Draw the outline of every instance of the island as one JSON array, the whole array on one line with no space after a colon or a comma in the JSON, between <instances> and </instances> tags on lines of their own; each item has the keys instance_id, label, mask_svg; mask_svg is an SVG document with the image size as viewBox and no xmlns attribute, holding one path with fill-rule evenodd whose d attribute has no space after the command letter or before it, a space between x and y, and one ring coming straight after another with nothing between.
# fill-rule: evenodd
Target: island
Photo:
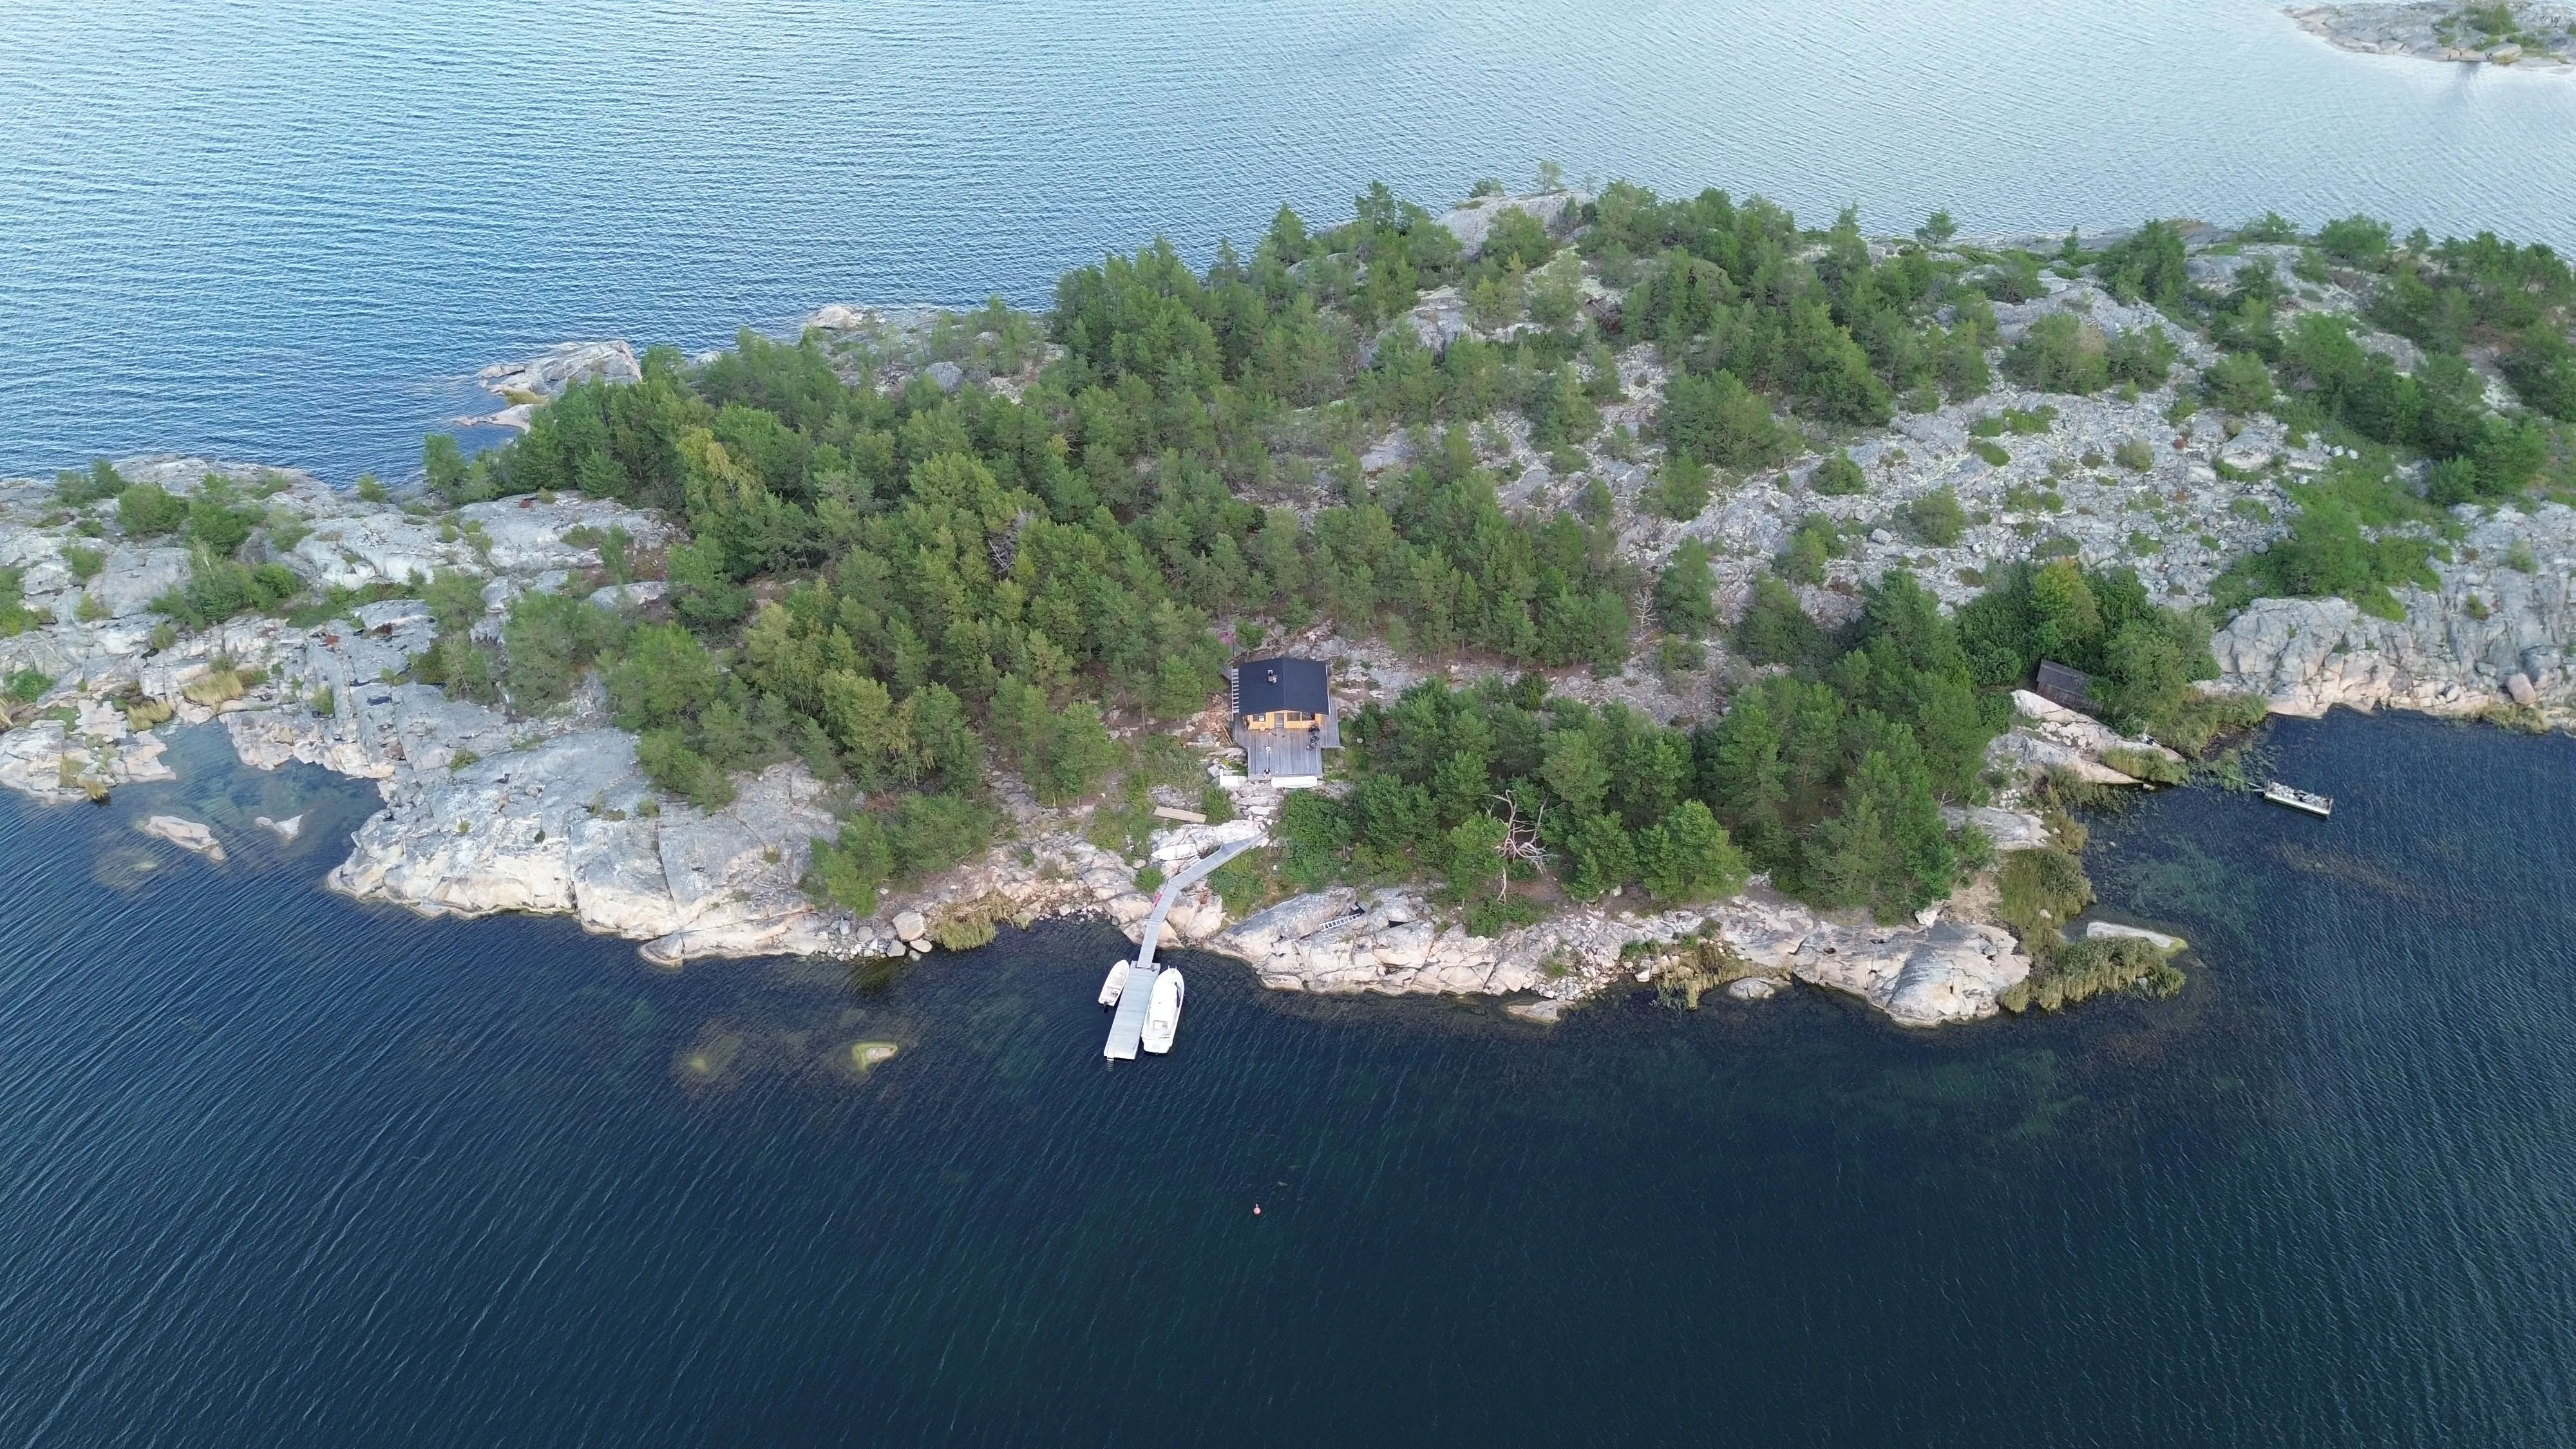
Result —
<instances>
[{"instance_id":1,"label":"island","mask_svg":"<svg viewBox=\"0 0 2576 1449\"><path fill-rule=\"evenodd\" d=\"M1255 844L1167 905L1168 937L1236 957L1281 991L1497 996L1537 1021L1615 988L1751 1003L1797 981L1851 993L1911 1027L2181 988L2181 940L2091 913L2082 813L2127 790L2252 787L2237 745L2266 714L2402 708L2539 730L2576 722L2568 580L2576 548L2576 278L2548 246L2403 236L2371 218L1969 238L1943 213L1906 235L1871 235L1849 211L1816 229L1762 198L1568 190L1552 175L1435 213L1375 186L1330 228L1282 208L1263 236L1194 266L1166 239L1067 273L1049 309L823 306L800 331L699 354L591 340L486 374L517 436L476 456L433 434L416 480L332 485L294 468L156 455L0 485L0 785L72 809L167 776L167 731L216 722L249 767L301 762L375 782L383 798L328 884L433 916L560 912L667 965L760 954L915 958L1052 916L1098 915L1137 931L1168 875L1222 847ZM1228 672L1249 660L1294 660L1298 691L1260 706L1335 733L1304 779L1248 770ZM223 841L166 814L136 826L217 866Z\"/></svg>"},{"instance_id":2,"label":"island","mask_svg":"<svg viewBox=\"0 0 2576 1449\"><path fill-rule=\"evenodd\" d=\"M2284 12L2303 29L2346 51L2462 64L2508 66L2563 75L2576 75L2576 7L2537 0L2510 0L2489 4L2455 4L2421 0L2417 3L2370 3L2293 7Z\"/></svg>"}]
</instances>

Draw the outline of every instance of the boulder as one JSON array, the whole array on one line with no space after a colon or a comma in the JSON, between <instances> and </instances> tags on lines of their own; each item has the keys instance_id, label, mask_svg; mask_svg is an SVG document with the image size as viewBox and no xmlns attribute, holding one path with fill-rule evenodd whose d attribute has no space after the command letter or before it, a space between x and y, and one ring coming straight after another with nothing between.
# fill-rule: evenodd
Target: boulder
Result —
<instances>
[{"instance_id":1,"label":"boulder","mask_svg":"<svg viewBox=\"0 0 2576 1449\"><path fill-rule=\"evenodd\" d=\"M897 914L892 921L892 926L897 938L908 944L915 944L927 938L927 922L925 915L916 910L907 910Z\"/></svg>"},{"instance_id":2,"label":"boulder","mask_svg":"<svg viewBox=\"0 0 2576 1449\"><path fill-rule=\"evenodd\" d=\"M223 848L207 825L171 815L152 815L136 826L142 832L203 856L212 861L223 862L226 858Z\"/></svg>"},{"instance_id":3,"label":"boulder","mask_svg":"<svg viewBox=\"0 0 2576 1449\"><path fill-rule=\"evenodd\" d=\"M533 399L553 399L575 382L595 379L618 383L631 383L641 380L641 368L628 343L618 339L595 341L563 342L532 359L489 365L477 373L476 381L483 389L510 402L523 404Z\"/></svg>"},{"instance_id":4,"label":"boulder","mask_svg":"<svg viewBox=\"0 0 2576 1449\"><path fill-rule=\"evenodd\" d=\"M112 618L126 618L149 613L152 600L185 585L189 575L189 556L184 549L165 547L127 547L111 550L100 574L89 583L85 595L96 607Z\"/></svg>"},{"instance_id":5,"label":"boulder","mask_svg":"<svg viewBox=\"0 0 2576 1449\"><path fill-rule=\"evenodd\" d=\"M1423 965L1430 957L1435 935L1433 926L1428 921L1389 925L1371 938L1369 947L1379 964L1396 969L1409 969Z\"/></svg>"},{"instance_id":6,"label":"boulder","mask_svg":"<svg viewBox=\"0 0 2576 1449\"><path fill-rule=\"evenodd\" d=\"M823 306L804 318L804 326L830 332L852 332L867 329L880 320L870 311L845 304L835 303Z\"/></svg>"}]
</instances>

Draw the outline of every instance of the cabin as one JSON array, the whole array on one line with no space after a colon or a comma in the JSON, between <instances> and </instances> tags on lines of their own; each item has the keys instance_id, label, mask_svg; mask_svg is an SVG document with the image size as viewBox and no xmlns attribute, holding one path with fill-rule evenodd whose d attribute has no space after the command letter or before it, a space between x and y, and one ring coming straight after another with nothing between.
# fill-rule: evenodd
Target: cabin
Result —
<instances>
[{"instance_id":1,"label":"cabin","mask_svg":"<svg viewBox=\"0 0 2576 1449\"><path fill-rule=\"evenodd\" d=\"M1228 670L1229 708L1233 737L1246 751L1246 774L1252 779L1284 784L1318 780L1322 773L1322 750L1340 748L1338 710L1329 690L1329 668L1324 661L1276 657L1246 660Z\"/></svg>"},{"instance_id":2,"label":"cabin","mask_svg":"<svg viewBox=\"0 0 2576 1449\"><path fill-rule=\"evenodd\" d=\"M2090 713L2098 711L2098 702L2089 694L2089 675L2053 661L2043 660L2038 666L2034 691L2052 702L2068 708Z\"/></svg>"}]
</instances>

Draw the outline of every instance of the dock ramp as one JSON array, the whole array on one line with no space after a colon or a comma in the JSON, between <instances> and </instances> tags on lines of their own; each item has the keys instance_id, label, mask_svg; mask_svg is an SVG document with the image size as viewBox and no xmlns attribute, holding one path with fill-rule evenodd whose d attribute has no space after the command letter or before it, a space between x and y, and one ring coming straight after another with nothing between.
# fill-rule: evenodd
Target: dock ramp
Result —
<instances>
[{"instance_id":1,"label":"dock ramp","mask_svg":"<svg viewBox=\"0 0 2576 1449\"><path fill-rule=\"evenodd\" d=\"M1150 1010L1155 969L1153 962L1159 934L1169 910L1183 892L1244 851L1264 842L1261 836L1220 846L1214 853L1199 859L1164 884L1146 921L1136 957L1112 1020L1103 1055L1110 1060L1134 1060L1138 1054L1142 1035Z\"/></svg>"}]
</instances>

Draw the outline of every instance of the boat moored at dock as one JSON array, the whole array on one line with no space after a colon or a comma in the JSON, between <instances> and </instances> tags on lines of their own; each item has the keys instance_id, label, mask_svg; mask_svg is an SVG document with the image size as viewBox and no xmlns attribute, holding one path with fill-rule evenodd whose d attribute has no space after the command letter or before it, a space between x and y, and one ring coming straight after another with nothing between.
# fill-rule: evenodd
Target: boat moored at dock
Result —
<instances>
[{"instance_id":1,"label":"boat moored at dock","mask_svg":"<svg viewBox=\"0 0 2576 1449\"><path fill-rule=\"evenodd\" d=\"M1154 979L1148 1016L1142 1035L1142 1050L1155 1054L1168 1053L1173 1045L1183 1004L1184 988L1182 973L1176 968L1165 968Z\"/></svg>"},{"instance_id":2,"label":"boat moored at dock","mask_svg":"<svg viewBox=\"0 0 2576 1449\"><path fill-rule=\"evenodd\" d=\"M1099 994L1099 1004L1104 1007L1114 1007L1118 1004L1129 976L1132 962L1122 957L1110 966Z\"/></svg>"}]
</instances>

